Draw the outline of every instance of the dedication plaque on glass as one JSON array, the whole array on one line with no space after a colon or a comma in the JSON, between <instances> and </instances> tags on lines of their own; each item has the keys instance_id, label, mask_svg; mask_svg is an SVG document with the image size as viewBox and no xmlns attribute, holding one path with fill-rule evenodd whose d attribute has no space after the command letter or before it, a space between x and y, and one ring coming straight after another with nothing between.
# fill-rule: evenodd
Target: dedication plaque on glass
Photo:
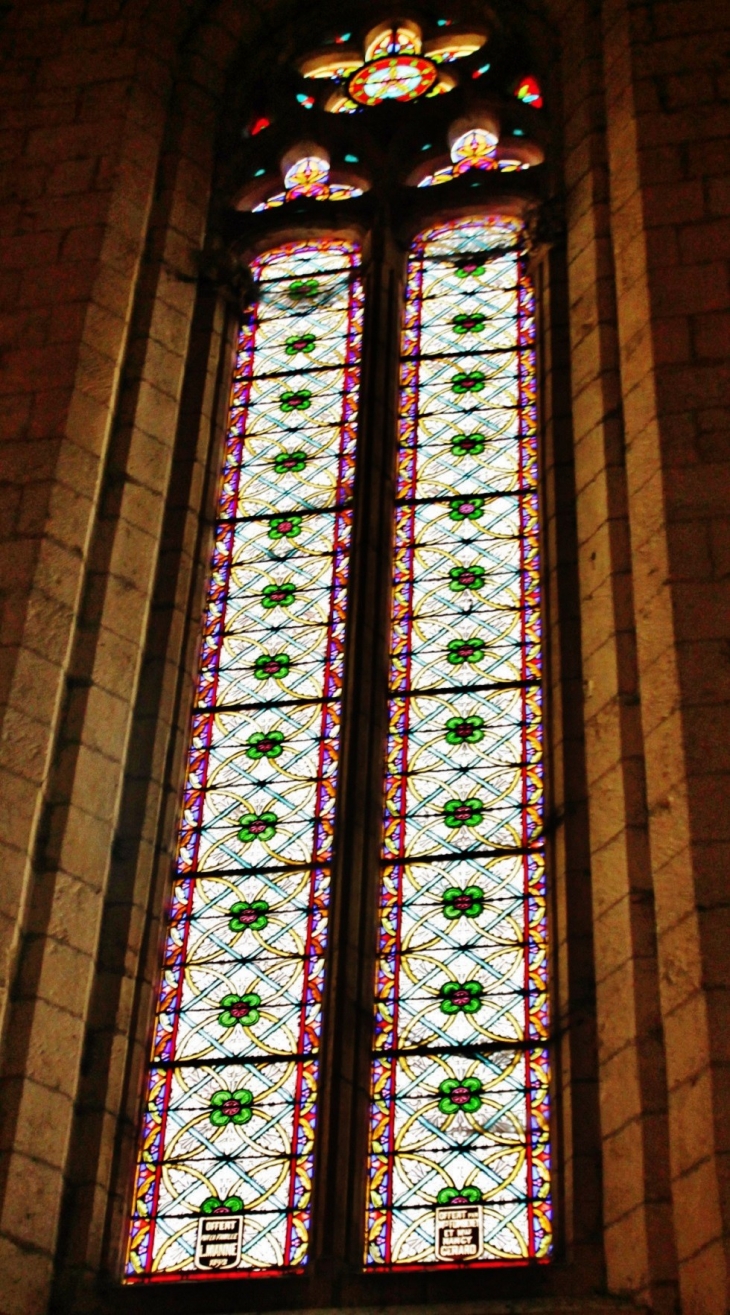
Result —
<instances>
[{"instance_id":1,"label":"dedication plaque on glass","mask_svg":"<svg viewBox=\"0 0 730 1315\"><path fill-rule=\"evenodd\" d=\"M472 1261L481 1257L483 1229L482 1208L481 1204L470 1204L436 1207L436 1256L438 1261Z\"/></svg>"},{"instance_id":2,"label":"dedication plaque on glass","mask_svg":"<svg viewBox=\"0 0 730 1315\"><path fill-rule=\"evenodd\" d=\"M204 1270L225 1270L237 1268L241 1257L243 1218L240 1214L225 1216L205 1216L200 1218L198 1225L195 1260L197 1267Z\"/></svg>"}]
</instances>

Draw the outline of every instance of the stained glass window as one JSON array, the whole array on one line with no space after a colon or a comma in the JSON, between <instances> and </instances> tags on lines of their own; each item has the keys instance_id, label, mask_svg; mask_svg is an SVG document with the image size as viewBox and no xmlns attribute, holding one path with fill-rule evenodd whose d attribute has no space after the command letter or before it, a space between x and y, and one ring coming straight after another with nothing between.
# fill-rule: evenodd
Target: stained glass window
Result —
<instances>
[{"instance_id":1,"label":"stained glass window","mask_svg":"<svg viewBox=\"0 0 730 1315\"><path fill-rule=\"evenodd\" d=\"M429 44L427 51L430 58L438 63L450 63L470 55L479 49L484 43L484 37L474 34L456 36L450 39L442 38Z\"/></svg>"},{"instance_id":2,"label":"stained glass window","mask_svg":"<svg viewBox=\"0 0 730 1315\"><path fill-rule=\"evenodd\" d=\"M422 166L414 172L409 181L421 188L436 186L449 182L473 170L512 172L528 169L542 160L542 153L535 143L523 143L516 146L514 142L504 141L500 144L496 131L482 126L473 126L453 137L450 149L451 163L438 165L425 171Z\"/></svg>"},{"instance_id":3,"label":"stained glass window","mask_svg":"<svg viewBox=\"0 0 730 1315\"><path fill-rule=\"evenodd\" d=\"M421 31L418 25L414 23L402 23L395 26L388 24L381 24L368 35L365 47L365 58L368 62L386 55L411 54L419 54L422 48Z\"/></svg>"},{"instance_id":4,"label":"stained glass window","mask_svg":"<svg viewBox=\"0 0 730 1315\"><path fill-rule=\"evenodd\" d=\"M520 225L514 220L479 218L436 227L416 241L409 259L403 344L385 815L371 1112L367 1262L374 1266L531 1263L549 1255L548 1081L538 529L533 295L520 246Z\"/></svg>"},{"instance_id":5,"label":"stained glass window","mask_svg":"<svg viewBox=\"0 0 730 1315\"><path fill-rule=\"evenodd\" d=\"M330 162L328 152L312 143L304 143L285 155L281 163L283 173L284 191L269 192L257 203L253 203L260 193L254 188L248 197L248 204L255 213L278 207L298 198L306 198L322 201L342 201L362 196L364 188L345 181L334 181L330 175ZM307 153L301 154L303 147L308 147ZM245 195L242 204L247 204ZM264 183L264 191L269 189Z\"/></svg>"},{"instance_id":6,"label":"stained glass window","mask_svg":"<svg viewBox=\"0 0 730 1315\"><path fill-rule=\"evenodd\" d=\"M474 167L488 168L493 167L492 162L498 140L498 133L482 127L473 127L457 136L454 140L451 147L451 156L457 171L462 172Z\"/></svg>"},{"instance_id":7,"label":"stained glass window","mask_svg":"<svg viewBox=\"0 0 730 1315\"><path fill-rule=\"evenodd\" d=\"M350 242L328 239L281 246L253 262L259 297L240 334L204 624L181 823L138 1164L127 1267L128 1280L160 1280L220 1273L294 1270L306 1262L329 880L339 741L339 718L358 392L362 299L358 248Z\"/></svg>"},{"instance_id":8,"label":"stained glass window","mask_svg":"<svg viewBox=\"0 0 730 1315\"><path fill-rule=\"evenodd\" d=\"M523 102L536 108L542 108L543 104L542 94L538 83L534 77L530 76L525 76L521 81L515 90L515 96Z\"/></svg>"},{"instance_id":9,"label":"stained glass window","mask_svg":"<svg viewBox=\"0 0 730 1315\"><path fill-rule=\"evenodd\" d=\"M456 86L456 79L438 68L439 63L452 63L470 56L484 44L486 35L478 33L464 33L450 37L440 36L423 45L421 27L412 20L380 23L366 35L363 54L322 52L308 56L300 62L300 70L306 78L331 80L345 85L327 99L324 107L328 112L353 113L362 107L370 107L391 101L410 102L425 96L434 97L448 92Z\"/></svg>"},{"instance_id":10,"label":"stained glass window","mask_svg":"<svg viewBox=\"0 0 730 1315\"><path fill-rule=\"evenodd\" d=\"M349 85L349 93L353 100L369 107L390 99L405 101L416 99L426 93L433 85L437 78L436 66L429 60L416 54L404 54L377 58L365 65L352 76Z\"/></svg>"}]
</instances>

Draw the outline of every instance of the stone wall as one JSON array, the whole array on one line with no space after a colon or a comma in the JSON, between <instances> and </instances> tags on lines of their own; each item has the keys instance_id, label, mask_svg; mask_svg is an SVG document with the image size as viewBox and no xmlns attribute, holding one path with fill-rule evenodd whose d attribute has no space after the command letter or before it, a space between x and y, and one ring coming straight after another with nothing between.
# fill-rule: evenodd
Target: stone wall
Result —
<instances>
[{"instance_id":1,"label":"stone wall","mask_svg":"<svg viewBox=\"0 0 730 1315\"><path fill-rule=\"evenodd\" d=\"M3 1095L0 1140L0 1311L20 1315L62 1310L96 1309L96 1276L117 1264L127 1169L175 816L205 549L199 518L209 499L230 354L224 306L195 290L195 256L205 237L217 131L238 49L303 7L232 0L21 0L0 7L0 387L2 538L0 1005ZM663 1311L718 1315L729 1307L730 1103L727 1092L730 613L728 361L730 338L730 12L722 0L550 0L543 17L563 53L552 73L551 101L566 183L567 247L544 264L546 500L554 708L555 802L569 805L555 852L558 1012L570 1038L563 1050L564 1107L580 1112L562 1127L565 1253L554 1291L601 1289Z\"/></svg>"}]
</instances>

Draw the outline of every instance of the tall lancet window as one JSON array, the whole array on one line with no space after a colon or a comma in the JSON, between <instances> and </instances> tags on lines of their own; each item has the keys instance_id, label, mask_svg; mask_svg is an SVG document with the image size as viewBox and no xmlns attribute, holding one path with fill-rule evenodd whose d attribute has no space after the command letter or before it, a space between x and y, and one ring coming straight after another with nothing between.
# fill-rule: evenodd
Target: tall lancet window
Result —
<instances>
[{"instance_id":1,"label":"tall lancet window","mask_svg":"<svg viewBox=\"0 0 730 1315\"><path fill-rule=\"evenodd\" d=\"M301 1265L307 1253L332 843L340 736L340 710L359 379L362 296L357 245L328 238L281 245L253 264L259 297L240 333L206 611L177 862L145 1109L127 1271L131 1277L210 1274L222 1269L283 1270Z\"/></svg>"},{"instance_id":2,"label":"tall lancet window","mask_svg":"<svg viewBox=\"0 0 730 1315\"><path fill-rule=\"evenodd\" d=\"M520 248L521 226L507 219L473 218L435 227L416 240L409 259L403 337L391 642L390 707L372 1090L368 1262L377 1265L522 1262L547 1256L550 1244L548 1137L547 975L544 874L540 609L533 296Z\"/></svg>"},{"instance_id":3,"label":"tall lancet window","mask_svg":"<svg viewBox=\"0 0 730 1315\"><path fill-rule=\"evenodd\" d=\"M127 1283L257 1277L333 1284L343 1274L375 1291L398 1271L540 1266L552 1255L550 1135L535 324L524 215L541 195L540 94L533 76L490 76L486 27L415 15L336 34L263 95L242 150L226 228L252 272L238 337L188 746L176 860L141 1118L125 1273Z\"/></svg>"}]
</instances>

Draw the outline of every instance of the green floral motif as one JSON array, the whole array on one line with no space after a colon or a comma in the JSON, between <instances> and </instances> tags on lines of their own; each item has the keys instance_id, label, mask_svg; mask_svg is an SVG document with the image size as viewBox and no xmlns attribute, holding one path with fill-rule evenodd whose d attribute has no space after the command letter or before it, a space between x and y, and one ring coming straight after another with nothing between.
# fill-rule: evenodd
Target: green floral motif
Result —
<instances>
[{"instance_id":1,"label":"green floral motif","mask_svg":"<svg viewBox=\"0 0 730 1315\"><path fill-rule=\"evenodd\" d=\"M469 520L476 520L482 517L484 511L485 497L481 495L452 496L449 503L450 511L450 520L458 522Z\"/></svg>"},{"instance_id":2,"label":"green floral motif","mask_svg":"<svg viewBox=\"0 0 730 1315\"><path fill-rule=\"evenodd\" d=\"M484 737L484 719L476 714L468 717L458 717L450 718L446 724L446 741L451 745L458 745L467 743L472 744L480 742Z\"/></svg>"},{"instance_id":3,"label":"green floral motif","mask_svg":"<svg viewBox=\"0 0 730 1315\"><path fill-rule=\"evenodd\" d=\"M447 888L444 892L442 897L443 905L442 910L445 917L450 920L456 920L464 916L471 918L480 916L484 907L484 893L479 887L469 886L463 889L456 887Z\"/></svg>"},{"instance_id":4,"label":"green floral motif","mask_svg":"<svg viewBox=\"0 0 730 1315\"><path fill-rule=\"evenodd\" d=\"M442 1098L439 1102L438 1108L441 1113L452 1115L459 1112L468 1113L475 1113L482 1105L481 1095L483 1091L483 1083L477 1077L466 1077L462 1079L447 1079L442 1082L438 1089Z\"/></svg>"},{"instance_id":5,"label":"green floral motif","mask_svg":"<svg viewBox=\"0 0 730 1315\"><path fill-rule=\"evenodd\" d=\"M285 347L286 355L291 356L301 353L309 353L313 350L316 343L316 336L312 333L307 333L299 336L294 335L287 338Z\"/></svg>"},{"instance_id":6,"label":"green floral motif","mask_svg":"<svg viewBox=\"0 0 730 1315\"><path fill-rule=\"evenodd\" d=\"M250 736L247 742L246 754L249 759L256 761L263 759L271 760L281 756L285 740L282 732L276 731L271 731L264 733L255 733Z\"/></svg>"},{"instance_id":7,"label":"green floral motif","mask_svg":"<svg viewBox=\"0 0 730 1315\"><path fill-rule=\"evenodd\" d=\"M437 1197L437 1205L443 1205L480 1204L483 1198L480 1189L472 1186L468 1186L461 1189L449 1188L445 1188L440 1190Z\"/></svg>"},{"instance_id":8,"label":"green floral motif","mask_svg":"<svg viewBox=\"0 0 730 1315\"><path fill-rule=\"evenodd\" d=\"M268 811L258 814L253 813L243 816L239 821L238 839L245 844L249 844L256 840L267 843L275 835L278 824L278 816L272 811Z\"/></svg>"},{"instance_id":9,"label":"green floral motif","mask_svg":"<svg viewBox=\"0 0 730 1315\"><path fill-rule=\"evenodd\" d=\"M479 278L485 271L485 265L477 256L467 256L460 257L456 263L456 269L457 277L463 279L471 276Z\"/></svg>"},{"instance_id":10,"label":"green floral motif","mask_svg":"<svg viewBox=\"0 0 730 1315\"><path fill-rule=\"evenodd\" d=\"M450 665L462 665L467 662L474 663L482 659L485 649L485 642L479 638L466 640L454 639L449 642L447 653L447 659Z\"/></svg>"},{"instance_id":11,"label":"green floral motif","mask_svg":"<svg viewBox=\"0 0 730 1315\"><path fill-rule=\"evenodd\" d=\"M281 410L287 413L299 410L307 410L310 408L312 395L309 389L304 388L299 390L288 390L283 393L279 400L279 405Z\"/></svg>"},{"instance_id":12,"label":"green floral motif","mask_svg":"<svg viewBox=\"0 0 730 1315\"><path fill-rule=\"evenodd\" d=\"M268 924L269 904L263 900L258 900L251 902L237 901L230 909L229 929L234 932L253 931L263 930Z\"/></svg>"},{"instance_id":13,"label":"green floral motif","mask_svg":"<svg viewBox=\"0 0 730 1315\"><path fill-rule=\"evenodd\" d=\"M457 315L452 322L452 325L456 334L462 336L470 332L480 332L484 329L486 322L486 318L484 314L476 312L474 313L462 313Z\"/></svg>"},{"instance_id":14,"label":"green floral motif","mask_svg":"<svg viewBox=\"0 0 730 1315\"><path fill-rule=\"evenodd\" d=\"M212 1196L204 1200L200 1208L202 1214L207 1215L218 1215L241 1214L244 1210L244 1202L240 1197L233 1195L222 1200L218 1197Z\"/></svg>"},{"instance_id":15,"label":"green floral motif","mask_svg":"<svg viewBox=\"0 0 730 1315\"><path fill-rule=\"evenodd\" d=\"M253 1027L259 1020L260 1016L259 1007L261 1003L261 999L258 993L252 991L243 995L231 994L227 995L221 1000L220 1005L222 1011L218 1016L218 1021L223 1028L230 1028L238 1025L244 1027Z\"/></svg>"},{"instance_id":16,"label":"green floral motif","mask_svg":"<svg viewBox=\"0 0 730 1315\"><path fill-rule=\"evenodd\" d=\"M288 291L291 298L295 301L314 297L319 289L318 281L313 278L308 279L295 279L290 283Z\"/></svg>"},{"instance_id":17,"label":"green floral motif","mask_svg":"<svg viewBox=\"0 0 730 1315\"><path fill-rule=\"evenodd\" d=\"M484 813L484 805L480 800L473 798L463 800L449 800L445 805L443 815L446 826L452 829L457 829L463 826L473 827L481 823Z\"/></svg>"},{"instance_id":18,"label":"green floral motif","mask_svg":"<svg viewBox=\"0 0 730 1315\"><path fill-rule=\"evenodd\" d=\"M217 1127L223 1127L229 1124L240 1125L248 1123L252 1117L253 1096L250 1090L244 1089L238 1089L234 1091L222 1090L217 1092L211 1097L209 1118L211 1123Z\"/></svg>"},{"instance_id":19,"label":"green floral motif","mask_svg":"<svg viewBox=\"0 0 730 1315\"><path fill-rule=\"evenodd\" d=\"M292 538L297 536L301 533L302 525L302 514L290 514L286 515L276 516L271 519L268 537L275 540L286 538Z\"/></svg>"},{"instance_id":20,"label":"green floral motif","mask_svg":"<svg viewBox=\"0 0 730 1315\"><path fill-rule=\"evenodd\" d=\"M259 655L254 664L253 671L254 677L258 680L264 680L270 678L283 679L289 674L291 663L290 655L282 653L274 655L270 654Z\"/></svg>"},{"instance_id":21,"label":"green floral motif","mask_svg":"<svg viewBox=\"0 0 730 1315\"><path fill-rule=\"evenodd\" d=\"M466 567L455 566L450 569L449 576L449 589L454 592L462 592L466 590L476 590L483 587L486 573L484 568L478 565Z\"/></svg>"},{"instance_id":22,"label":"green floral motif","mask_svg":"<svg viewBox=\"0 0 730 1315\"><path fill-rule=\"evenodd\" d=\"M271 584L266 586L262 592L261 599L263 607L268 610L278 606L287 607L293 602L296 595L296 587L292 584L287 582L282 584Z\"/></svg>"},{"instance_id":23,"label":"green floral motif","mask_svg":"<svg viewBox=\"0 0 730 1315\"><path fill-rule=\"evenodd\" d=\"M472 979L464 983L453 981L446 983L440 988L441 1002L440 1006L441 1012L447 1015L455 1015L461 1012L468 1014L475 1014L482 1006L483 986Z\"/></svg>"},{"instance_id":24,"label":"green floral motif","mask_svg":"<svg viewBox=\"0 0 730 1315\"><path fill-rule=\"evenodd\" d=\"M459 434L453 437L450 445L452 454L458 457L469 455L477 456L483 452L486 445L486 438L482 435L476 433L472 435Z\"/></svg>"},{"instance_id":25,"label":"green floral motif","mask_svg":"<svg viewBox=\"0 0 730 1315\"><path fill-rule=\"evenodd\" d=\"M304 469L307 463L307 456L302 450L289 453L279 453L274 459L273 466L276 474L295 473L299 473Z\"/></svg>"},{"instance_id":26,"label":"green floral motif","mask_svg":"<svg viewBox=\"0 0 730 1315\"><path fill-rule=\"evenodd\" d=\"M483 371L474 370L469 372L461 371L454 375L451 381L451 387L453 392L460 395L472 392L480 392L484 389L486 382L485 376Z\"/></svg>"}]
</instances>

